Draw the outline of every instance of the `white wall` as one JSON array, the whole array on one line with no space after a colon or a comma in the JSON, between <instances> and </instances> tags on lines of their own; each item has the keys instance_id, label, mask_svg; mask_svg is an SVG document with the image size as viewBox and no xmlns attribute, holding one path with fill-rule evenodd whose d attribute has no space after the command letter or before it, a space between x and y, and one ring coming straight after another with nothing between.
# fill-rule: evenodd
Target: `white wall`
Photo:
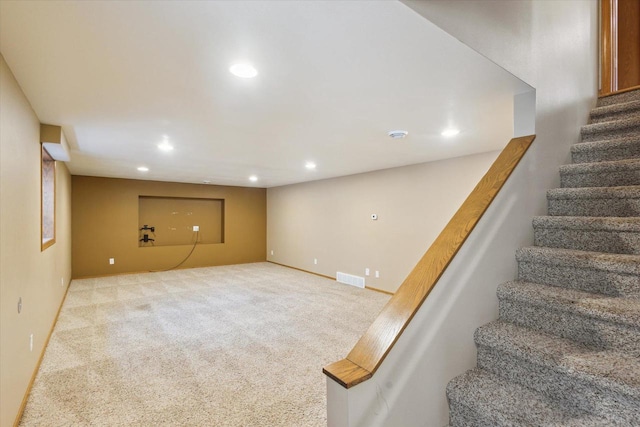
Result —
<instances>
[{"instance_id":1,"label":"white wall","mask_svg":"<svg viewBox=\"0 0 640 427\"><path fill-rule=\"evenodd\" d=\"M490 152L452 159L300 184L267 189L267 260L334 277L338 271L365 277L366 281L366 286L394 292L424 253L493 162L499 152ZM379 215L377 220L370 220L373 213ZM370 276L365 276L365 267L370 269ZM375 278L375 271L380 271L380 278Z\"/></svg>"},{"instance_id":2,"label":"white wall","mask_svg":"<svg viewBox=\"0 0 640 427\"><path fill-rule=\"evenodd\" d=\"M0 302L0 426L12 425L35 369L54 319L71 277L71 177L65 165L57 161L56 170L56 243L41 252L40 217L40 123L2 56L0 57ZM22 297L22 312L17 312L18 297ZM33 351L29 347L29 338L32 333L34 338Z\"/></svg>"},{"instance_id":3,"label":"white wall","mask_svg":"<svg viewBox=\"0 0 640 427\"><path fill-rule=\"evenodd\" d=\"M498 284L516 277L515 249L532 243L531 217L546 212L545 190L558 185L558 166L569 159L569 145L579 140L579 126L586 124L589 110L594 106L597 92L597 1L510 1L460 0L456 1L404 1L422 15L512 73L536 88L536 141L421 308L372 379L346 391L328 379L329 426L338 426L444 426L449 422L445 390L447 381L476 365L473 332L479 326L498 317L495 290Z\"/></svg>"}]
</instances>

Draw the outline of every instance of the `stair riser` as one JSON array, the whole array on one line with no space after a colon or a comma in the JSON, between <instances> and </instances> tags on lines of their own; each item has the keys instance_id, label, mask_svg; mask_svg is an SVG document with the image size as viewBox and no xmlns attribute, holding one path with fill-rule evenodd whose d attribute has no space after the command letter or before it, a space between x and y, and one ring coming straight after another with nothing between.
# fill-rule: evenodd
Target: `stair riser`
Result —
<instances>
[{"instance_id":1,"label":"stair riser","mask_svg":"<svg viewBox=\"0 0 640 427\"><path fill-rule=\"evenodd\" d=\"M505 379L522 385L543 393L548 397L591 413L603 416L615 416L629 422L635 422L640 415L640 400L631 397L610 389L605 389L586 380L573 378L558 370L536 364L484 346L478 346L478 367L486 370Z\"/></svg>"},{"instance_id":2,"label":"stair riser","mask_svg":"<svg viewBox=\"0 0 640 427\"><path fill-rule=\"evenodd\" d=\"M589 142L621 138L629 137L633 137L638 135L638 129L634 127L627 128L623 128L606 130L591 132L581 132L581 142Z\"/></svg>"},{"instance_id":3,"label":"stair riser","mask_svg":"<svg viewBox=\"0 0 640 427\"><path fill-rule=\"evenodd\" d=\"M593 230L580 230L549 228L534 228L534 242L536 246L582 250L587 251L601 252L621 254L640 254L640 232L626 232Z\"/></svg>"},{"instance_id":4,"label":"stair riser","mask_svg":"<svg viewBox=\"0 0 640 427\"><path fill-rule=\"evenodd\" d=\"M635 105L629 108L622 111L612 112L606 114L594 115L590 115L590 124L618 120L628 118L638 117L640 114L640 106Z\"/></svg>"},{"instance_id":5,"label":"stair riser","mask_svg":"<svg viewBox=\"0 0 640 427\"><path fill-rule=\"evenodd\" d=\"M474 411L463 405L454 401L449 401L450 413L449 411L450 421L450 427L503 427L512 426L512 423L498 423L495 419L491 419L476 411Z\"/></svg>"},{"instance_id":6,"label":"stair riser","mask_svg":"<svg viewBox=\"0 0 640 427\"><path fill-rule=\"evenodd\" d=\"M624 92L620 94L599 98L597 102L597 107L599 107L628 102L640 100L640 91L636 90L634 91Z\"/></svg>"},{"instance_id":7,"label":"stair riser","mask_svg":"<svg viewBox=\"0 0 640 427\"><path fill-rule=\"evenodd\" d=\"M566 188L591 187L608 187L621 186L640 185L640 169L634 170L623 170L607 172L599 172L576 174L561 173L561 187Z\"/></svg>"},{"instance_id":8,"label":"stair riser","mask_svg":"<svg viewBox=\"0 0 640 427\"><path fill-rule=\"evenodd\" d=\"M602 198L598 199L549 199L548 204L548 214L552 216L578 216L601 217L627 217L640 216L640 199L611 198L611 199Z\"/></svg>"},{"instance_id":9,"label":"stair riser","mask_svg":"<svg viewBox=\"0 0 640 427\"><path fill-rule=\"evenodd\" d=\"M636 158L640 158L640 143L617 148L605 149L595 149L587 151L572 152L572 162L577 164L580 163L590 163L606 161L612 161Z\"/></svg>"},{"instance_id":10,"label":"stair riser","mask_svg":"<svg viewBox=\"0 0 640 427\"><path fill-rule=\"evenodd\" d=\"M518 262L518 276L519 280L549 285L614 296L622 296L640 298L640 276L615 273L607 271L545 264L533 262Z\"/></svg>"},{"instance_id":11,"label":"stair riser","mask_svg":"<svg viewBox=\"0 0 640 427\"><path fill-rule=\"evenodd\" d=\"M628 326L589 317L574 312L562 311L550 306L538 306L518 301L501 299L499 303L500 318L518 325L576 341L597 348L616 349L628 352L636 357L640 357L640 330Z\"/></svg>"}]
</instances>

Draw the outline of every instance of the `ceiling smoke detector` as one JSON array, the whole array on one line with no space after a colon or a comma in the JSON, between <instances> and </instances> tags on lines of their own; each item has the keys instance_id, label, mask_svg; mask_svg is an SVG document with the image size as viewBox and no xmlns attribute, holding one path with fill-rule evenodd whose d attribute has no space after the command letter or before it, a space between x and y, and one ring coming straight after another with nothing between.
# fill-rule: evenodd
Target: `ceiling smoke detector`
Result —
<instances>
[{"instance_id":1,"label":"ceiling smoke detector","mask_svg":"<svg viewBox=\"0 0 640 427\"><path fill-rule=\"evenodd\" d=\"M388 134L391 138L396 139L400 139L405 138L408 134L408 132L404 130L395 130L388 132Z\"/></svg>"}]
</instances>

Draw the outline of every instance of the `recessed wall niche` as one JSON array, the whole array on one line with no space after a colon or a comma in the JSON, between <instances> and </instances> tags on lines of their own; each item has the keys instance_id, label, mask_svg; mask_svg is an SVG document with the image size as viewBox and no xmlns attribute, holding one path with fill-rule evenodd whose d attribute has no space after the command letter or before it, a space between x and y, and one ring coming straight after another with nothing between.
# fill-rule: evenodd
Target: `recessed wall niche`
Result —
<instances>
[{"instance_id":1,"label":"recessed wall niche","mask_svg":"<svg viewBox=\"0 0 640 427\"><path fill-rule=\"evenodd\" d=\"M143 247L188 245L196 243L196 235L199 244L209 244L224 243L224 199L184 198L148 196L139 196L139 246ZM199 227L199 231L194 231L194 227Z\"/></svg>"}]
</instances>

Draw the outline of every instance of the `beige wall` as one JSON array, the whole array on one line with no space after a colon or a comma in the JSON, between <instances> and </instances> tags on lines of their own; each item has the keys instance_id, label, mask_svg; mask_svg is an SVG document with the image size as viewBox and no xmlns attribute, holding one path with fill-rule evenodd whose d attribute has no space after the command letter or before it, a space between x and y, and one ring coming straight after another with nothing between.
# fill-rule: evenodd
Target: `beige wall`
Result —
<instances>
[{"instance_id":1,"label":"beige wall","mask_svg":"<svg viewBox=\"0 0 640 427\"><path fill-rule=\"evenodd\" d=\"M56 244L41 252L40 214L40 123L4 60L0 57L0 308L0 425L8 426L13 423L38 360L71 276L71 178L64 163L58 163L57 171L56 212ZM20 296L23 302L21 315L17 311L17 301ZM29 348L30 333L34 336L33 352Z\"/></svg>"},{"instance_id":2,"label":"beige wall","mask_svg":"<svg viewBox=\"0 0 640 427\"><path fill-rule=\"evenodd\" d=\"M496 158L498 151L326 180L267 189L267 260L334 277L338 271L365 277L365 267L370 269L370 276L366 277L366 286L392 292L396 290ZM371 220L371 214L378 214L378 220ZM380 279L375 278L375 270L380 271Z\"/></svg>"},{"instance_id":3,"label":"beige wall","mask_svg":"<svg viewBox=\"0 0 640 427\"><path fill-rule=\"evenodd\" d=\"M208 266L265 261L266 225L266 190L259 188L232 187L78 176L73 176L73 278L166 269L173 267L185 258L191 249L188 245L174 246L138 247L138 196L184 197L224 199L224 243L198 245L189 259L180 268ZM109 265L109 258L115 258L115 265Z\"/></svg>"}]
</instances>

